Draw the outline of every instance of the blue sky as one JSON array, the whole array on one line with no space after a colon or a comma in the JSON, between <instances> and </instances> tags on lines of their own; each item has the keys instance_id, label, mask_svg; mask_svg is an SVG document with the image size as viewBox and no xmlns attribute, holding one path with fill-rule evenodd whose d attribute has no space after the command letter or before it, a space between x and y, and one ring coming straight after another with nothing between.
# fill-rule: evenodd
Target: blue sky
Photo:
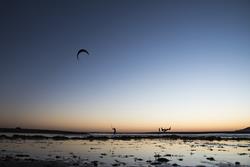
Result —
<instances>
[{"instance_id":1,"label":"blue sky","mask_svg":"<svg viewBox=\"0 0 250 167\"><path fill-rule=\"evenodd\" d=\"M1 82L0 91L1 115L1 126L13 127L18 126L40 128L52 128L76 130L109 130L111 123L123 131L153 130L160 126L174 125L175 130L227 130L241 128L250 124L250 48L250 1L122 1L7 1L1 1L0 16L2 21L0 30L1 40L0 52L1 56L0 66ZM76 64L76 54L79 48L85 48L90 52L90 56L81 56L80 63ZM200 125L202 120L204 127Z\"/></svg>"}]
</instances>

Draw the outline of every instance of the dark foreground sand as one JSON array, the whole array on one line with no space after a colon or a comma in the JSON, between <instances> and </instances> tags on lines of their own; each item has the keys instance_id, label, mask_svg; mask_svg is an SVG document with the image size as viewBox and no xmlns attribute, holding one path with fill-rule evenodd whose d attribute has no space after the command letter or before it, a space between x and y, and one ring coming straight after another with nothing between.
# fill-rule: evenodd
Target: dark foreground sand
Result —
<instances>
[{"instance_id":1,"label":"dark foreground sand","mask_svg":"<svg viewBox=\"0 0 250 167\"><path fill-rule=\"evenodd\" d=\"M1 167L67 167L71 165L69 164L67 164L63 162L57 161L47 161L35 160L29 161L31 160L17 160L13 159L11 160L1 161L0 164Z\"/></svg>"},{"instance_id":2,"label":"dark foreground sand","mask_svg":"<svg viewBox=\"0 0 250 167\"><path fill-rule=\"evenodd\" d=\"M97 162L99 161L87 162L79 164L75 162L67 162L56 160L44 160L26 159L18 159L10 158L8 159L1 159L0 164L1 167L76 167L74 166L81 167L92 167L101 166L105 167L108 165L100 164ZM146 166L153 166L166 167L179 166L178 164L174 165L162 163L155 162ZM221 167L229 167L227 166L234 167L246 167L243 165L237 164L223 163L215 165ZM114 166L127 166L125 165L117 164L115 165L111 165ZM204 167L202 166L196 166L199 167Z\"/></svg>"},{"instance_id":3,"label":"dark foreground sand","mask_svg":"<svg viewBox=\"0 0 250 167\"><path fill-rule=\"evenodd\" d=\"M44 160L26 159L19 159L12 157L4 157L6 158L1 157L0 162L0 167L94 167L101 166L106 167L109 165L99 164L98 161L88 162L83 163L79 164L75 162L67 162L56 160ZM176 164L177 165L173 165L165 163L160 163L156 161L154 163L146 165L147 166L152 167L150 166L168 167L179 166ZM216 166L223 167L248 167L246 166L238 164L222 163L221 164L217 164ZM115 164L111 166L127 166L125 165L119 164ZM196 166L199 167L206 167L204 166Z\"/></svg>"},{"instance_id":4,"label":"dark foreground sand","mask_svg":"<svg viewBox=\"0 0 250 167\"><path fill-rule=\"evenodd\" d=\"M79 164L76 162L67 162L60 160L38 160L29 158L25 159L20 159L13 157L10 156L6 157L1 157L0 162L0 167L69 167L73 166L84 167L92 167L97 166L99 165L93 162L87 162L80 164Z\"/></svg>"}]
</instances>

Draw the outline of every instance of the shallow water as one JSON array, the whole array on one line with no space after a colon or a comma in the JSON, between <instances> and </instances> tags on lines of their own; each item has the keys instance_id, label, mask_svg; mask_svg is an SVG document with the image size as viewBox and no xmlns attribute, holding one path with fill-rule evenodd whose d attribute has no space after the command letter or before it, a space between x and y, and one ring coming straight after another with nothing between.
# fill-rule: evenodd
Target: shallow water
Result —
<instances>
[{"instance_id":1,"label":"shallow water","mask_svg":"<svg viewBox=\"0 0 250 167\"><path fill-rule=\"evenodd\" d=\"M98 161L99 166L109 166L113 165L128 166L148 166L149 164L154 165L153 162L158 162L157 160L160 156L169 160L169 162L161 163L167 165L177 164L183 166L195 166L199 165L212 166L218 166L222 164L234 164L239 161L241 165L250 165L250 140L241 141L231 140L224 141L190 140L185 140L154 139L126 140L115 140L111 139L107 140L50 140L52 139L44 140L14 140L2 139L0 142L0 156L4 156L11 155L9 156L24 155L23 158L32 158L42 160L54 160L52 159L62 160L66 162L76 162L79 164L94 161Z\"/></svg>"}]
</instances>

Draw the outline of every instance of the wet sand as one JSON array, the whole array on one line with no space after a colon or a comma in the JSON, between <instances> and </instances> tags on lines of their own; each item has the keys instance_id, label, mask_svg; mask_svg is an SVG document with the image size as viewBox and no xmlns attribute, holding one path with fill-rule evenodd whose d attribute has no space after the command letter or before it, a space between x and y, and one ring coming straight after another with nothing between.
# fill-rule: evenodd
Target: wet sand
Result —
<instances>
[{"instance_id":1,"label":"wet sand","mask_svg":"<svg viewBox=\"0 0 250 167\"><path fill-rule=\"evenodd\" d=\"M239 140L229 139L225 140L221 139L217 140L209 140L202 138L202 140L195 138L196 139L154 138L128 138L123 138L103 139L99 138L83 139L53 138L23 138L18 136L11 138L0 138L0 166L16 167L17 166L43 166L47 167L52 166L121 166L250 166L250 140Z\"/></svg>"},{"instance_id":2,"label":"wet sand","mask_svg":"<svg viewBox=\"0 0 250 167\"><path fill-rule=\"evenodd\" d=\"M28 160L16 159L12 158L10 159L1 159L0 164L1 167L54 167L52 166L65 167L69 166L71 165L61 161L49 161L33 160Z\"/></svg>"},{"instance_id":3,"label":"wet sand","mask_svg":"<svg viewBox=\"0 0 250 167\"><path fill-rule=\"evenodd\" d=\"M0 166L3 167L72 167L76 166L83 167L92 167L101 166L108 167L109 165L100 163L97 161L81 163L82 164L76 163L70 163L62 161L58 161L54 160L55 161L37 160L31 160L14 159L10 160L1 160L0 162ZM166 167L181 166L175 163L173 164L168 164L160 161L158 162L152 162L147 165L137 165L139 166L162 166ZM230 163L222 163L214 165L214 166L225 167L229 167L227 166L234 167L249 167L246 165L240 165L239 161L234 164ZM126 166L126 163L118 163L120 162L112 164L109 166ZM197 167L205 167L205 165L197 165ZM186 165L184 166L188 166L190 165ZM137 166L136 165L132 165L135 166Z\"/></svg>"}]
</instances>

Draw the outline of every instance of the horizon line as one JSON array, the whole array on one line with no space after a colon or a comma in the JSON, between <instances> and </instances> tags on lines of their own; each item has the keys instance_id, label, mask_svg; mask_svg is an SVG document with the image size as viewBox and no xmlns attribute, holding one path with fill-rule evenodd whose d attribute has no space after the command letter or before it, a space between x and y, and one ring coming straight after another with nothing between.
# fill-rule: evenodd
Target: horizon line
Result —
<instances>
[{"instance_id":1,"label":"horizon line","mask_svg":"<svg viewBox=\"0 0 250 167\"><path fill-rule=\"evenodd\" d=\"M5 133L17 132L18 134L18 130L21 133L39 133L39 130L41 134L42 132L42 131L47 132L68 133L114 133L111 131L101 131L103 130L97 131L87 131L69 130L51 129L33 128L25 128L17 127L13 128L7 127L0 127L0 132L7 132ZM178 133L225 133L236 132L241 130L243 129L239 129L235 130L223 130L199 131L170 131L163 133L165 132L153 131L123 131L117 132L118 134L129 133L157 133L161 134Z\"/></svg>"}]
</instances>

